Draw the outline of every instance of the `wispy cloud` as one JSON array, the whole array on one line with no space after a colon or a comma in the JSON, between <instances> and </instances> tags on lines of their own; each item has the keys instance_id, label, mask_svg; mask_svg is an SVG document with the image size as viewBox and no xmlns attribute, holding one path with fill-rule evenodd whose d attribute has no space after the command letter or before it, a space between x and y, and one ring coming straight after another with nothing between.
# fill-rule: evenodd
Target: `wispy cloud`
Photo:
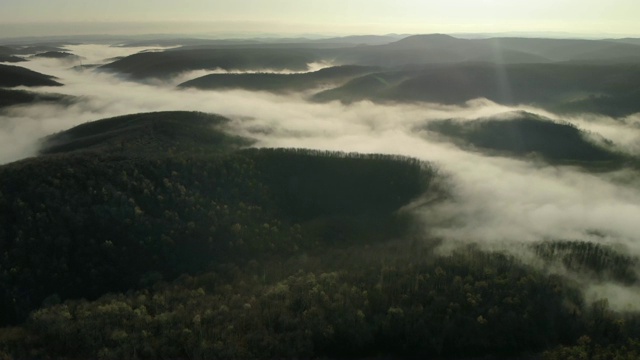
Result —
<instances>
[{"instance_id":1,"label":"wispy cloud","mask_svg":"<svg viewBox=\"0 0 640 360\"><path fill-rule=\"evenodd\" d=\"M72 106L42 106L14 107L0 116L0 162L7 162L37 154L37 140L43 136L89 121L131 113L170 110L194 110L221 114L230 118L229 131L256 139L258 147L289 147L406 155L433 162L446 177L452 198L415 210L428 226L426 236L442 238L446 247L474 241L492 248L510 249L515 246L545 239L577 239L624 245L633 254L640 256L640 189L637 185L638 173L631 170L594 174L572 167L552 166L534 160L489 156L460 148L425 130L415 130L428 121L455 118L469 121L514 110L525 110L561 121L566 121L610 139L629 152L637 154L640 134L637 115L621 120L588 115L565 118L531 107L506 107L480 98L459 106L432 104L377 104L366 101L346 105L336 102L321 104L306 102L304 94L280 95L242 91L207 91L175 89L175 81L162 84L143 84L122 79L112 74L73 70L53 60L37 59L25 64L28 68L57 76L66 86L54 90L82 98ZM116 48L94 45L82 45L68 48L89 63L100 63L107 59L132 53L142 49ZM595 229L603 236L592 236Z\"/></svg>"}]
</instances>

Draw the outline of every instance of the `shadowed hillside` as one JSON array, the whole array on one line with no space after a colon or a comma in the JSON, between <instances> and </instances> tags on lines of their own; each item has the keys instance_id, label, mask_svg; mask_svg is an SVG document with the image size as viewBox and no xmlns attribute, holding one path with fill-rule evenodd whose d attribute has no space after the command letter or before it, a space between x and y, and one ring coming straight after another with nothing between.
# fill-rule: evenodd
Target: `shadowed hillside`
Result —
<instances>
[{"instance_id":1,"label":"shadowed hillside","mask_svg":"<svg viewBox=\"0 0 640 360\"><path fill-rule=\"evenodd\" d=\"M219 116L193 112L162 112L130 115L86 123L61 133L50 136L44 139L41 149L41 154L52 154L85 151L123 155L135 157L165 157L169 152L173 155L182 154L194 155L219 151L231 151L250 144L249 140L226 135L220 128L228 119Z\"/></svg>"},{"instance_id":2,"label":"shadowed hillside","mask_svg":"<svg viewBox=\"0 0 640 360\"><path fill-rule=\"evenodd\" d=\"M434 200L443 196L442 184L435 186L436 172L426 163L398 156L349 154L295 149L238 149L249 141L224 133L224 117L199 113L165 112L130 115L87 123L44 139L45 155L0 166L0 238L0 309L0 324L14 327L0 327L0 355L23 359L51 357L72 358L273 358L414 357L451 359L536 357L546 350L545 359L561 359L564 352L580 351L586 337L597 345L594 354L633 353L640 317L611 311L605 302L586 303L574 280L527 265L512 256L468 246L443 256L433 249L445 239L433 239L413 221L412 213L400 209L425 195ZM611 249L579 242L534 244L533 251L547 269L561 264L567 273L585 273L600 280L634 284L636 260ZM594 150L579 141L579 130L525 113L508 118L477 120L470 129L452 121L438 123L449 134L460 134L495 147L515 146L512 135L496 145L489 133L508 135L511 130L563 139L570 149ZM524 143L536 149L539 140Z\"/></svg>"},{"instance_id":3,"label":"shadowed hillside","mask_svg":"<svg viewBox=\"0 0 640 360\"><path fill-rule=\"evenodd\" d=\"M223 262L257 259L267 256L282 256L316 249L324 244L342 246L367 241L378 242L407 233L406 218L396 214L396 210L426 190L433 172L429 166L411 159L380 155L355 155L299 150L236 150L250 141L225 134L221 129L225 119L216 115L182 112L165 112L131 115L84 124L45 139L45 155L0 167L0 212L7 215L0 219L0 244L9 256L0 259L2 269L17 269L10 275L0 276L0 301L4 310L0 319L3 324L21 321L47 298L95 298L106 293L153 285L159 279L173 279L181 274L199 272Z\"/></svg>"},{"instance_id":4,"label":"shadowed hillside","mask_svg":"<svg viewBox=\"0 0 640 360\"><path fill-rule=\"evenodd\" d=\"M478 41L496 49L509 49L528 53L555 61L592 62L596 63L609 62L615 63L630 62L637 62L640 58L640 46L633 46L638 44L620 42L613 40L596 40L562 39L522 38L494 38Z\"/></svg>"},{"instance_id":5,"label":"shadowed hillside","mask_svg":"<svg viewBox=\"0 0 640 360\"><path fill-rule=\"evenodd\" d=\"M336 50L337 61L367 65L393 67L410 65L429 64L458 63L471 61L490 62L499 64L516 63L544 63L552 61L545 57L523 51L506 48L496 48L478 40L459 39L448 35L438 34L414 35L389 44L374 46L358 47Z\"/></svg>"},{"instance_id":6,"label":"shadowed hillside","mask_svg":"<svg viewBox=\"0 0 640 360\"><path fill-rule=\"evenodd\" d=\"M138 113L91 121L40 139L38 155L0 166L0 360L34 359L177 360L236 359L640 360L640 261L632 217L637 211L638 160L634 124L640 111L640 54L637 39L603 40L521 39L463 39L441 34L405 36L401 35L324 38L205 40L157 35L126 36L123 45L179 45L183 47L113 59L99 70L146 82L139 86L84 70L95 66L46 60L61 74L71 70L68 93L84 93L83 98L0 88L0 129L9 149L35 133L95 114L122 114L128 109L179 107L216 108L235 117L187 111ZM255 148L260 144L303 144L417 154L439 160L440 170L429 162L403 156L285 148ZM74 59L54 44L0 47L0 56L37 56ZM0 67L0 80L27 85L56 79L16 67ZM519 108L571 114L572 124L520 110L482 117L497 112L494 102ZM88 58L103 58L131 50L91 46L76 48ZM182 83L177 89L167 85L197 69L232 72L208 75ZM272 91L278 96L232 91L212 94L188 89ZM572 121L611 137L615 142L576 127ZM339 66L303 73L319 63ZM305 101L304 95L316 101L342 101L324 105ZM259 134L259 141L237 133ZM106 43L107 36L88 37Z\"/></svg>"},{"instance_id":7,"label":"shadowed hillside","mask_svg":"<svg viewBox=\"0 0 640 360\"><path fill-rule=\"evenodd\" d=\"M552 162L616 163L623 160L623 156L596 144L588 140L586 134L572 125L557 123L543 117L524 112L506 113L497 118L485 118L469 121L446 120L431 122L425 127L429 130L434 131L459 140L464 145L468 144L483 150L493 150L510 155L520 156L535 153Z\"/></svg>"},{"instance_id":8,"label":"shadowed hillside","mask_svg":"<svg viewBox=\"0 0 640 360\"><path fill-rule=\"evenodd\" d=\"M39 58L64 59L67 60L77 60L81 58L78 56L68 52L62 51L46 51L48 52L44 52L33 55L34 57Z\"/></svg>"},{"instance_id":9,"label":"shadowed hillside","mask_svg":"<svg viewBox=\"0 0 640 360\"><path fill-rule=\"evenodd\" d=\"M2 54L0 54L0 62L4 62L15 63L28 61L25 59L17 56Z\"/></svg>"},{"instance_id":10,"label":"shadowed hillside","mask_svg":"<svg viewBox=\"0 0 640 360\"><path fill-rule=\"evenodd\" d=\"M56 82L54 77L36 72L22 67L6 65L0 64L0 87L32 86L62 86L62 84Z\"/></svg>"},{"instance_id":11,"label":"shadowed hillside","mask_svg":"<svg viewBox=\"0 0 640 360\"><path fill-rule=\"evenodd\" d=\"M404 37L400 36L358 36L313 40L302 38L286 39L212 40L190 39L170 39L147 41L131 44L148 45L165 45L170 46L183 45L183 47L166 51L185 54L195 50L235 56L244 61L259 54L268 55L270 51L280 52L284 57L286 53L304 52L313 59L308 61L330 60L340 64L354 64L374 66L397 67L411 65L474 62L488 62L498 64L521 64L528 63L573 62L604 64L635 63L640 59L640 47L634 39L622 40L589 40L521 38L462 39L443 34L427 34ZM129 73L134 77L144 77L149 76L143 68L134 67L127 69L123 63L112 66L112 70ZM191 69L190 60L174 61L173 67L182 71ZM163 55L146 58L155 67L169 58ZM209 55L205 55L210 63L217 62ZM256 63L255 69L266 68L262 64ZM130 65L139 60L131 59ZM210 68L210 64L201 68Z\"/></svg>"},{"instance_id":12,"label":"shadowed hillside","mask_svg":"<svg viewBox=\"0 0 640 360\"><path fill-rule=\"evenodd\" d=\"M23 45L13 44L8 45L0 46L0 53L4 54L15 55L32 55L40 53L51 52L60 52L65 50L63 48L54 44L25 44Z\"/></svg>"},{"instance_id":13,"label":"shadowed hillside","mask_svg":"<svg viewBox=\"0 0 640 360\"><path fill-rule=\"evenodd\" d=\"M378 70L377 68L360 66L340 66L336 67L326 68L315 72L291 74L257 73L235 74L212 74L188 81L179 85L181 87L188 87L202 89L234 89L232 88L259 91L285 92L296 91L300 91L323 87L340 85L343 82L360 75Z\"/></svg>"},{"instance_id":14,"label":"shadowed hillside","mask_svg":"<svg viewBox=\"0 0 640 360\"><path fill-rule=\"evenodd\" d=\"M42 103L57 104L68 105L74 102L76 99L71 96L52 93L39 93L21 90L1 89L0 87L0 109L11 106L18 105L26 105Z\"/></svg>"},{"instance_id":15,"label":"shadowed hillside","mask_svg":"<svg viewBox=\"0 0 640 360\"><path fill-rule=\"evenodd\" d=\"M391 67L424 64L435 64L473 62L489 62L497 64L514 64L562 62L568 61L598 64L635 63L640 59L640 48L637 44L602 40L545 39L523 38L462 39L442 34L428 34L426 35L413 35L389 44L338 49L329 52L340 62Z\"/></svg>"},{"instance_id":16,"label":"shadowed hillside","mask_svg":"<svg viewBox=\"0 0 640 360\"><path fill-rule=\"evenodd\" d=\"M495 102L508 105L529 104L543 107L553 111L566 112L591 112L614 116L628 115L640 111L640 106L636 95L640 89L640 67L636 64L624 65L542 64L499 65L483 63L468 63L452 65L431 65L402 70L382 72L357 78L339 87L318 93L312 98L317 101L339 100L345 102L364 100L410 102L417 101L450 104L463 104L467 101L478 98L486 98Z\"/></svg>"},{"instance_id":17,"label":"shadowed hillside","mask_svg":"<svg viewBox=\"0 0 640 360\"><path fill-rule=\"evenodd\" d=\"M175 75L188 71L205 69L244 70L261 70L265 69L278 70L307 70L307 64L317 60L309 51L302 49L298 50L294 49L285 51L278 49L237 49L222 48L218 49L205 49L179 50L140 53L132 55L103 66L99 69L117 72L139 79L153 77L163 77Z\"/></svg>"}]
</instances>

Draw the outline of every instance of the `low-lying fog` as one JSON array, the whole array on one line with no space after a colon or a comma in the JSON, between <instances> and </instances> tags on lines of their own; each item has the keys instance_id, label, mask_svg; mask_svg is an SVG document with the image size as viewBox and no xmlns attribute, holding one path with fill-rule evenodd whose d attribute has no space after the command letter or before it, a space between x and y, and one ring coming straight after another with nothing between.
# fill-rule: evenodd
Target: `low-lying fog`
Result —
<instances>
[{"instance_id":1,"label":"low-lying fog","mask_svg":"<svg viewBox=\"0 0 640 360\"><path fill-rule=\"evenodd\" d=\"M493 156L463 150L427 131L415 129L431 120L454 118L470 120L516 110L523 110L571 123L610 139L628 153L639 154L640 115L617 119L588 115L563 118L532 107L505 107L480 98L463 106L447 106L436 104L377 104L362 101L347 106L337 102L318 104L305 102L305 94L284 96L260 92L178 90L175 84L203 75L203 71L186 74L170 80L145 84L128 81L111 74L73 70L69 64L53 59L34 59L18 65L58 77L64 87L28 89L36 91L61 93L81 97L80 101L68 107L49 105L14 107L0 114L0 162L4 163L36 155L38 138L89 121L132 113L171 110L194 110L221 114L233 120L229 127L233 132L257 139L257 147L293 147L373 153L401 154L436 163L451 194L451 199L417 209L433 235L445 239L447 244L474 241L493 248L522 249L518 245L543 239L586 240L623 245L631 253L640 256L640 176L636 171L626 170L607 173L588 173L575 167L546 165L534 159L515 159ZM97 45L67 46L68 51L83 57L82 64L100 64L111 58L127 55L145 49L112 47ZM611 294L611 304L622 309L640 301L636 288L623 289L612 285L594 285L586 292L591 298ZM312 71L329 64L311 64Z\"/></svg>"}]
</instances>

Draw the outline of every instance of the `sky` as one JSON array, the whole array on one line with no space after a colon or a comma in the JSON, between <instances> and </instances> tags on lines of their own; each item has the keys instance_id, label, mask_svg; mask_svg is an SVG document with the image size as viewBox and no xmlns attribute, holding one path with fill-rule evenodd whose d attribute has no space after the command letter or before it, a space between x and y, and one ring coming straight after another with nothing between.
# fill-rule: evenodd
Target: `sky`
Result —
<instances>
[{"instance_id":1,"label":"sky","mask_svg":"<svg viewBox=\"0 0 640 360\"><path fill-rule=\"evenodd\" d=\"M0 37L96 34L166 34L170 33L220 35L290 35L323 34L329 35L409 33L437 33L554 32L600 36L640 36L640 26L636 16L640 13L640 1L636 0L435 0L330 0L316 1L294 0L124 0L95 1L91 0L0 0Z\"/></svg>"}]
</instances>

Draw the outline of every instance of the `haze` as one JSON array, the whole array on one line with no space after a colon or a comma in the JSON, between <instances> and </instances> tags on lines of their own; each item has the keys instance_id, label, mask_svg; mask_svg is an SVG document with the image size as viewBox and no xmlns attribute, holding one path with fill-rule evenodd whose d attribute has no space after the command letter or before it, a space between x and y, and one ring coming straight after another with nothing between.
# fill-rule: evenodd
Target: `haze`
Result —
<instances>
[{"instance_id":1,"label":"haze","mask_svg":"<svg viewBox=\"0 0 640 360\"><path fill-rule=\"evenodd\" d=\"M636 23L638 2L461 0L443 1L295 1L287 0L159 1L0 0L0 359L81 358L120 359L396 358L477 359L637 359L640 352L640 111L640 30Z\"/></svg>"},{"instance_id":2,"label":"haze","mask_svg":"<svg viewBox=\"0 0 640 360\"><path fill-rule=\"evenodd\" d=\"M532 1L486 0L422 1L417 0L385 1L352 0L347 2L334 0L318 2L287 0L262 1L258 0L235 0L213 1L191 0L182 1L118 0L105 2L74 0L51 1L47 0L3 0L0 4L0 37L87 34L199 33L211 35L248 34L259 35L350 34L423 33L442 32L446 33L515 32L527 34L557 32L579 36L636 35L640 33L637 26L637 16L640 12L640 3L633 0L614 0L605 2L598 0L546 0Z\"/></svg>"}]
</instances>

